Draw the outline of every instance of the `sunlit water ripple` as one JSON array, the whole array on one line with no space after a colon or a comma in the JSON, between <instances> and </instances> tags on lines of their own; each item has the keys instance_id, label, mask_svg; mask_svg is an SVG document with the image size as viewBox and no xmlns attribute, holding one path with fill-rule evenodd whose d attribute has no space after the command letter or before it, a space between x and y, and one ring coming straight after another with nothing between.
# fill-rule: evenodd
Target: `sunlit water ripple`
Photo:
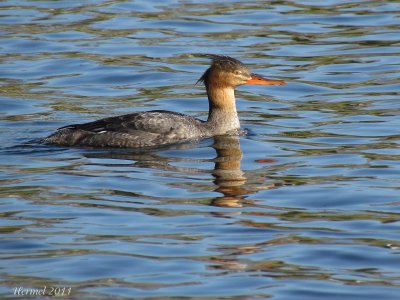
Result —
<instances>
[{"instance_id":1,"label":"sunlit water ripple","mask_svg":"<svg viewBox=\"0 0 400 300\"><path fill-rule=\"evenodd\" d=\"M212 1L163 1L158 4L147 1L8 1L0 2L0 85L1 239L1 297L21 299L15 288L67 287L60 298L73 299L217 299L399 299L400 288L400 201L399 193L400 173L399 130L400 101L399 58L400 3L396 1ZM193 54L205 52L230 55L248 64L255 72L289 81L285 87L243 86L236 91L242 126L250 131L247 136L224 137L148 151L64 148L38 144L35 140L47 135L59 126L130 112L151 109L169 109L205 118L207 111L204 88L194 84L208 65L208 61Z\"/></svg>"}]
</instances>

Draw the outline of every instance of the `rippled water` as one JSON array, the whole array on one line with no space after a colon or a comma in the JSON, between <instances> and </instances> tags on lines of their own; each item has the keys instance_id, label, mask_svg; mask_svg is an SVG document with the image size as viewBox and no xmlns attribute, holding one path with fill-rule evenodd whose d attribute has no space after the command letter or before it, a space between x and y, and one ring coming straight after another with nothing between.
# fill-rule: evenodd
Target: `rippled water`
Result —
<instances>
[{"instance_id":1,"label":"rippled water","mask_svg":"<svg viewBox=\"0 0 400 300\"><path fill-rule=\"evenodd\" d=\"M400 3L396 1L162 1L8 1L0 2L0 83L1 241L1 297L29 299L27 289L66 288L58 297L67 299L266 299L399 299L400 288L400 150L400 101L399 58ZM241 86L236 93L243 127L251 133L242 137L221 137L200 142L148 151L66 148L42 145L35 141L63 125L129 112L151 109L168 109L203 117L207 114L204 87L193 85L210 62L191 54L204 52L230 55L245 62L255 71L273 78L284 78L290 83L281 87Z\"/></svg>"}]
</instances>

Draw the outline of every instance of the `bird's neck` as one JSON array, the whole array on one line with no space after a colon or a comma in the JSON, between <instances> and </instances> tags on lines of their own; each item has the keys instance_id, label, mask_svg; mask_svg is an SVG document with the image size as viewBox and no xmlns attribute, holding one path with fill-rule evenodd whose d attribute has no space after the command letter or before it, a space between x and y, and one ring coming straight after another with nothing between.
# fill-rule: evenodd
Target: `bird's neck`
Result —
<instances>
[{"instance_id":1,"label":"bird's neck","mask_svg":"<svg viewBox=\"0 0 400 300\"><path fill-rule=\"evenodd\" d=\"M207 85L206 88L209 101L209 113L207 122L216 132L216 134L224 134L230 131L236 130L240 128L240 124L236 108L235 96L233 87L227 87L215 85Z\"/></svg>"}]
</instances>

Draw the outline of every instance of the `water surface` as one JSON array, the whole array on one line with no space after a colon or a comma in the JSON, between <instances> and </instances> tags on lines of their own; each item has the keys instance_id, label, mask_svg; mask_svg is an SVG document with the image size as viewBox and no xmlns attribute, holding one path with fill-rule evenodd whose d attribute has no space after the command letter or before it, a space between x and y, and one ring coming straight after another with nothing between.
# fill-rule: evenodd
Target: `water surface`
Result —
<instances>
[{"instance_id":1,"label":"water surface","mask_svg":"<svg viewBox=\"0 0 400 300\"><path fill-rule=\"evenodd\" d=\"M398 299L400 283L400 202L399 191L400 175L399 129L400 5L398 1L224 1L164 1L160 3L145 1L10 1L0 2L0 78L1 250L0 293L3 298L21 299L14 288L68 287L71 292L58 297L68 299L190 299ZM230 55L248 64L255 72L289 81L285 87L241 86L236 93L242 126L250 131L246 137L223 137L147 151L55 147L35 142L60 126L118 114L151 109L168 109L204 118L208 110L203 86L194 84L208 66L209 61L192 54L205 52Z\"/></svg>"}]
</instances>

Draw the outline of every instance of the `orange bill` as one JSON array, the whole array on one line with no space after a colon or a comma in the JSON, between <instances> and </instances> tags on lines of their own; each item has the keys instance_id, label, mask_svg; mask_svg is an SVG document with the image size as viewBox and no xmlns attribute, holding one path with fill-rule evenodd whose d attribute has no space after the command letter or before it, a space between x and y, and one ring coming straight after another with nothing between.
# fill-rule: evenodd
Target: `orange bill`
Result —
<instances>
[{"instance_id":1,"label":"orange bill","mask_svg":"<svg viewBox=\"0 0 400 300\"><path fill-rule=\"evenodd\" d=\"M254 74L251 74L251 78L245 82L248 84L252 84L269 85L281 85L286 84L286 81L284 80L275 80L266 78L260 75L256 74L252 73Z\"/></svg>"}]
</instances>

